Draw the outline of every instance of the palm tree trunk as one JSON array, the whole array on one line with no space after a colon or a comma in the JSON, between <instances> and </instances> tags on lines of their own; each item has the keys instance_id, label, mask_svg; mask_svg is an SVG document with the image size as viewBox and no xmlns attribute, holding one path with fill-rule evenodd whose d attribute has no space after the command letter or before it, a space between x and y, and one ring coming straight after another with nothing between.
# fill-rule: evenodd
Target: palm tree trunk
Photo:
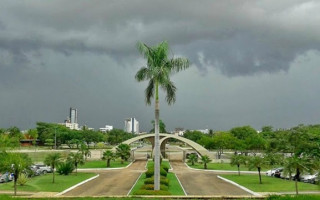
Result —
<instances>
[{"instance_id":1,"label":"palm tree trunk","mask_svg":"<svg viewBox=\"0 0 320 200\"><path fill-rule=\"evenodd\" d=\"M158 86L158 82L156 82L156 87L155 108L155 139L154 162L154 190L160 190L160 154L159 135L159 103Z\"/></svg>"},{"instance_id":2,"label":"palm tree trunk","mask_svg":"<svg viewBox=\"0 0 320 200\"><path fill-rule=\"evenodd\" d=\"M295 183L296 195L298 195L298 186L297 179L295 179Z\"/></svg>"},{"instance_id":3,"label":"palm tree trunk","mask_svg":"<svg viewBox=\"0 0 320 200\"><path fill-rule=\"evenodd\" d=\"M238 169L238 174L240 177L240 165L239 164L237 165Z\"/></svg>"},{"instance_id":4,"label":"palm tree trunk","mask_svg":"<svg viewBox=\"0 0 320 200\"><path fill-rule=\"evenodd\" d=\"M260 171L261 171L260 167L258 167L259 179L259 183L262 184L261 175Z\"/></svg>"},{"instance_id":5,"label":"palm tree trunk","mask_svg":"<svg viewBox=\"0 0 320 200\"><path fill-rule=\"evenodd\" d=\"M52 168L53 174L53 184L55 181L55 173L54 168Z\"/></svg>"},{"instance_id":6,"label":"palm tree trunk","mask_svg":"<svg viewBox=\"0 0 320 200\"><path fill-rule=\"evenodd\" d=\"M14 196L16 196L17 192L17 182L18 176L15 172L14 177Z\"/></svg>"}]
</instances>

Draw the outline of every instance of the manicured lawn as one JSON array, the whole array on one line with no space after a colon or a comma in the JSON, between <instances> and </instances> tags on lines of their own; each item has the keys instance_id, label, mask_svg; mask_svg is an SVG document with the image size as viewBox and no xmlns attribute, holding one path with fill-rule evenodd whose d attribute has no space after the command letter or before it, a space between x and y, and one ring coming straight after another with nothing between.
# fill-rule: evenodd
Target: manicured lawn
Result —
<instances>
[{"instance_id":1,"label":"manicured lawn","mask_svg":"<svg viewBox=\"0 0 320 200\"><path fill-rule=\"evenodd\" d=\"M107 165L106 161L100 160L94 160L92 161L87 161L85 164L78 167L79 169L82 168L108 168L106 167ZM125 167L131 162L126 161L125 160L123 164L122 165L120 160L115 160L117 161L111 161L110 164L110 168L114 168Z\"/></svg>"},{"instance_id":2,"label":"manicured lawn","mask_svg":"<svg viewBox=\"0 0 320 200\"><path fill-rule=\"evenodd\" d=\"M259 184L259 179L258 175L240 175L242 176L234 175L220 175L223 177L233 181L255 192L295 192L295 182L293 181L285 180L278 178L270 177L262 175L262 184ZM318 185L311 184L307 183L298 182L298 190L301 191L320 191L320 186Z\"/></svg>"},{"instance_id":3,"label":"manicured lawn","mask_svg":"<svg viewBox=\"0 0 320 200\"><path fill-rule=\"evenodd\" d=\"M55 183L52 183L52 175L51 173L49 174L43 175L31 178L28 181L25 186L18 186L17 189L19 191L35 191L60 192L78 183L83 181L96 175L97 174L91 173L78 173L77 175L74 173L70 175L67 176L63 175L58 175L58 173L55 177ZM12 190L13 192L13 182L11 181L12 182L4 183L0 184L0 190Z\"/></svg>"},{"instance_id":4,"label":"manicured lawn","mask_svg":"<svg viewBox=\"0 0 320 200\"><path fill-rule=\"evenodd\" d=\"M207 166L208 169L213 170L225 170L236 171L238 170L237 166L232 166L228 163L208 163ZM193 165L192 167L191 163L187 163L189 167L197 169L204 169L204 168L203 164L199 163L195 163L194 167ZM254 170L249 170L248 167L244 166L240 166L240 171L256 171Z\"/></svg>"}]
</instances>

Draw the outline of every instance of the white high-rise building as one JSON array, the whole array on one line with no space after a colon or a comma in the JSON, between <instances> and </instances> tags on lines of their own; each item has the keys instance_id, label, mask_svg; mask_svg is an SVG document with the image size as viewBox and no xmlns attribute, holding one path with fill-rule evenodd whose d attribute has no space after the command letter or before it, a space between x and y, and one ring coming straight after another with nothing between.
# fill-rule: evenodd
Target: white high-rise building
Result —
<instances>
[{"instance_id":1,"label":"white high-rise building","mask_svg":"<svg viewBox=\"0 0 320 200\"><path fill-rule=\"evenodd\" d=\"M69 116L67 120L66 119L64 123L58 123L65 126L69 128L69 129L76 130L80 130L79 125L77 122L78 117L77 113L77 109L75 109L71 107L70 110Z\"/></svg>"},{"instance_id":2,"label":"white high-rise building","mask_svg":"<svg viewBox=\"0 0 320 200\"><path fill-rule=\"evenodd\" d=\"M127 118L129 119L125 119L125 126L124 130L127 132L135 134L139 134L139 124L138 120L137 120L134 118Z\"/></svg>"}]
</instances>

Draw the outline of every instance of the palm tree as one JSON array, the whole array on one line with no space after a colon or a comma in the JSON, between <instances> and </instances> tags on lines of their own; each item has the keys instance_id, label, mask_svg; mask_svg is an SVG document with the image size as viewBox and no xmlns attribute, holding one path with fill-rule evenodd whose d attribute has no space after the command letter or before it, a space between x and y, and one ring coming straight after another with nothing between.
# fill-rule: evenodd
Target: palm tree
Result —
<instances>
[{"instance_id":1,"label":"palm tree","mask_svg":"<svg viewBox=\"0 0 320 200\"><path fill-rule=\"evenodd\" d=\"M151 104L151 99L155 96L155 140L154 158L155 162L154 167L154 190L160 190L160 157L159 134L159 85L166 93L166 100L169 105L173 104L176 99L175 93L176 91L176 87L170 79L170 75L173 73L178 72L189 67L189 61L184 58L168 58L169 48L168 43L164 41L157 45L152 47L140 42L137 45L138 49L143 56L147 59L147 66L142 68L136 73L135 77L138 82L149 80L149 83L145 91L146 102L147 106Z\"/></svg>"},{"instance_id":2,"label":"palm tree","mask_svg":"<svg viewBox=\"0 0 320 200\"><path fill-rule=\"evenodd\" d=\"M298 185L297 181L301 180L300 179L300 174L308 170L310 171L315 167L313 166L314 162L310 158L303 156L299 156L293 155L295 156L289 157L285 160L284 168L284 172L287 173L289 173L289 177L291 178L291 173L295 171L295 175L294 177L295 183L296 195L298 195Z\"/></svg>"},{"instance_id":3,"label":"palm tree","mask_svg":"<svg viewBox=\"0 0 320 200\"><path fill-rule=\"evenodd\" d=\"M9 173L10 174L14 174L13 178L14 186L14 195L18 194L17 193L17 181L20 176L25 169L29 167L32 163L31 159L29 158L27 154L19 153L8 153L4 151L2 152L0 152L0 161L1 159L0 166L0 171L5 171Z\"/></svg>"},{"instance_id":4,"label":"palm tree","mask_svg":"<svg viewBox=\"0 0 320 200\"><path fill-rule=\"evenodd\" d=\"M249 169L257 168L259 176L259 183L262 184L261 173L262 166L263 167L267 165L267 162L265 158L258 156L252 156L254 157L250 157L246 160L248 161Z\"/></svg>"},{"instance_id":5,"label":"palm tree","mask_svg":"<svg viewBox=\"0 0 320 200\"><path fill-rule=\"evenodd\" d=\"M244 156L240 155L233 155L231 158L231 162L229 163L233 166L236 165L238 169L238 174L240 177L240 165L242 164L246 164L246 158Z\"/></svg>"},{"instance_id":6,"label":"palm tree","mask_svg":"<svg viewBox=\"0 0 320 200\"><path fill-rule=\"evenodd\" d=\"M130 156L130 146L127 144L120 144L116 149L116 155L120 157L121 159L121 164L123 164L123 161L127 161Z\"/></svg>"},{"instance_id":7,"label":"palm tree","mask_svg":"<svg viewBox=\"0 0 320 200\"><path fill-rule=\"evenodd\" d=\"M55 168L61 161L61 154L59 153L51 153L53 154L48 154L45 158L44 163L47 165L51 166L53 174L53 181L52 181L54 184L55 180Z\"/></svg>"},{"instance_id":8,"label":"palm tree","mask_svg":"<svg viewBox=\"0 0 320 200\"><path fill-rule=\"evenodd\" d=\"M91 151L90 151L88 146L83 143L81 143L79 150L84 158L85 161L88 159L86 158L91 156Z\"/></svg>"},{"instance_id":9,"label":"palm tree","mask_svg":"<svg viewBox=\"0 0 320 200\"><path fill-rule=\"evenodd\" d=\"M83 165L85 163L84 160L84 159L81 153L79 152L75 153L70 153L68 156L67 160L72 163L76 170L76 175L77 173L78 164L79 165Z\"/></svg>"},{"instance_id":10,"label":"palm tree","mask_svg":"<svg viewBox=\"0 0 320 200\"><path fill-rule=\"evenodd\" d=\"M202 157L201 155L201 160L204 165L204 169L207 169L207 163L210 163L211 161L212 160L208 157L210 156L204 155Z\"/></svg>"},{"instance_id":11,"label":"palm tree","mask_svg":"<svg viewBox=\"0 0 320 200\"><path fill-rule=\"evenodd\" d=\"M191 162L191 165L194 166L195 162L198 162L198 155L196 154L192 154L194 153L190 154L188 158L188 162Z\"/></svg>"},{"instance_id":12,"label":"palm tree","mask_svg":"<svg viewBox=\"0 0 320 200\"><path fill-rule=\"evenodd\" d=\"M115 159L115 154L110 150L106 150L103 154L103 155L102 159L107 161L107 167L110 167L110 161L114 159Z\"/></svg>"}]
</instances>

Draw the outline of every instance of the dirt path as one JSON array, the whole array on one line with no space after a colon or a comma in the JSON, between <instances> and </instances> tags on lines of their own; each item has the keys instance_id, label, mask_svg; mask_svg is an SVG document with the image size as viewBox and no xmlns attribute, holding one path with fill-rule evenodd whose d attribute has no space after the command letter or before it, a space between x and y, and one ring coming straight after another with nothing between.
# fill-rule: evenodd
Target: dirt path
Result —
<instances>
[{"instance_id":1,"label":"dirt path","mask_svg":"<svg viewBox=\"0 0 320 200\"><path fill-rule=\"evenodd\" d=\"M237 195L235 196L243 195L250 196L251 194L237 187L218 178L216 173L196 170L192 170L186 167L184 163L180 162L171 162L171 164L173 171L178 177L188 196L189 195L222 195L226 196L226 195L230 196Z\"/></svg>"},{"instance_id":2,"label":"dirt path","mask_svg":"<svg viewBox=\"0 0 320 200\"><path fill-rule=\"evenodd\" d=\"M145 169L146 161L138 161L133 163L130 167L123 169L112 170L96 171L93 170L93 172L98 173L99 177L80 186L66 193L61 196L100 196L123 195L127 195L127 194L139 176Z\"/></svg>"}]
</instances>

